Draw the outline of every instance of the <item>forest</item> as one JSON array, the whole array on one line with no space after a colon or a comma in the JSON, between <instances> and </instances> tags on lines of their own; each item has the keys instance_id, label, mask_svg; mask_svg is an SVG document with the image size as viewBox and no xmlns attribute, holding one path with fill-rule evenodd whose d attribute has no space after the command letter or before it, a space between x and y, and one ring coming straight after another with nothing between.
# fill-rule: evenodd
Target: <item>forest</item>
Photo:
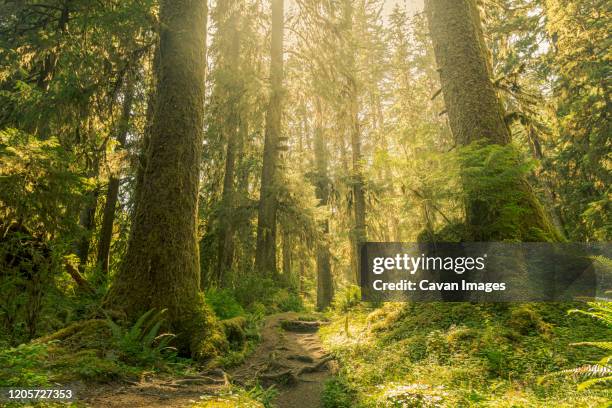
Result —
<instances>
[{"instance_id":1,"label":"forest","mask_svg":"<svg viewBox=\"0 0 612 408\"><path fill-rule=\"evenodd\" d=\"M612 71L612 1L601 0L0 0L0 407L261 407L265 408L612 407L612 307L606 295L555 302L366 301L360 288L365 243L578 243L607 245L612 237L612 131L610 126ZM612 271L612 259L600 256L593 261Z\"/></svg>"}]
</instances>

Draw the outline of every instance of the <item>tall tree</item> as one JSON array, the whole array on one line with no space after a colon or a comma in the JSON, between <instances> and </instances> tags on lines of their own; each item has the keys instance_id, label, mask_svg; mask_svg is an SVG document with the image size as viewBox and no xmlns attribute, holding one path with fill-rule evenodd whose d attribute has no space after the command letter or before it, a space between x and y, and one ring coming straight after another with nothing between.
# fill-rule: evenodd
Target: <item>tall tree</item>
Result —
<instances>
[{"instance_id":1,"label":"tall tree","mask_svg":"<svg viewBox=\"0 0 612 408\"><path fill-rule=\"evenodd\" d=\"M104 276L108 275L111 243L112 239L116 208L119 194L120 180L119 175L111 175L108 182L102 222L99 235L97 253L97 264ZM121 115L116 131L117 133L116 140L118 145L117 149L123 149L128 135L132 107L134 96L134 80L130 76L127 80L123 96Z\"/></svg>"},{"instance_id":2,"label":"tall tree","mask_svg":"<svg viewBox=\"0 0 612 408\"><path fill-rule=\"evenodd\" d=\"M160 5L160 33L155 102L150 131L146 164L135 210L129 243L123 266L115 278L106 300L107 306L124 312L131 320L151 309L166 309L168 328L178 335L177 344L181 352L201 357L210 352L211 321L199 291L200 272L197 239L197 222L199 171L204 125L205 63L207 12L206 0L161 0Z\"/></svg>"},{"instance_id":3,"label":"tall tree","mask_svg":"<svg viewBox=\"0 0 612 408\"><path fill-rule=\"evenodd\" d=\"M475 0L427 0L425 4L446 107L452 132L459 146L467 146L475 142L504 146L511 142L511 135L505 121L504 112L491 79L491 68L484 39L479 11ZM503 193L512 198L512 209L520 209L513 221L519 225L509 226L500 220L504 215L501 209L506 203L491 203L476 189L467 192L466 203L466 217L469 239L484 240L518 239L529 241L561 239L558 233L523 176L517 176L506 185ZM464 186L470 186L473 181L473 173L464 172L463 177ZM486 164L485 157L481 157L487 170L495 164Z\"/></svg>"},{"instance_id":4,"label":"tall tree","mask_svg":"<svg viewBox=\"0 0 612 408\"><path fill-rule=\"evenodd\" d=\"M233 241L234 229L232 211L235 205L234 201L234 191L236 159L237 150L240 144L238 140L240 136L240 101L243 90L241 84L239 68L240 58L239 1L222 1L218 3L216 11L219 15L219 35L224 37L227 45L225 50L220 50L223 54L220 63L227 79L221 85L225 87L227 102L226 106L227 114L223 128L225 137L227 141L225 161L225 170L220 207L221 213L219 220L219 236L217 256L217 266L215 281L220 285L225 272L231 269L233 261Z\"/></svg>"},{"instance_id":5,"label":"tall tree","mask_svg":"<svg viewBox=\"0 0 612 408\"><path fill-rule=\"evenodd\" d=\"M555 81L554 86L559 129L558 154L553 160L554 169L560 174L557 182L562 204L562 212L570 238L577 240L594 240L609 241L612 236L611 199L612 176L610 170L610 151L612 144L612 131L610 123L612 78L610 74L611 56L609 51L610 37L610 19L612 15L612 4L605 0L545 0L546 30L551 40L551 57Z\"/></svg>"},{"instance_id":6,"label":"tall tree","mask_svg":"<svg viewBox=\"0 0 612 408\"><path fill-rule=\"evenodd\" d=\"M330 184L328 173L328 155L323 126L323 115L320 97L315 100L315 118L314 143L315 169L315 190L317 199L320 200L320 206L324 207L329 204ZM329 220L327 217L320 222L320 228L323 236L317 244L316 253L317 283L317 310L323 310L330 305L333 297L333 285L331 265L331 255L329 247Z\"/></svg>"},{"instance_id":7,"label":"tall tree","mask_svg":"<svg viewBox=\"0 0 612 408\"><path fill-rule=\"evenodd\" d=\"M283 84L283 56L284 0L272 0L271 58L270 63L270 80L271 92L266 117L264 148L258 216L255 264L256 270L263 275L277 275L276 256L276 234L277 228L276 223L278 202L277 197L277 169L279 158L279 143L281 136L282 102Z\"/></svg>"}]
</instances>

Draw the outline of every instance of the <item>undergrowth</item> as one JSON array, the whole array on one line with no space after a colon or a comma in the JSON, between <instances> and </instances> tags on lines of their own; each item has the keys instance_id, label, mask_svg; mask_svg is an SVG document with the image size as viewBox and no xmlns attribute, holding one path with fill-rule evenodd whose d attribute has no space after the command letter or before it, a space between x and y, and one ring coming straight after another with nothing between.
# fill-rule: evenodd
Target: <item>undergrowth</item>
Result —
<instances>
[{"instance_id":1,"label":"undergrowth","mask_svg":"<svg viewBox=\"0 0 612 408\"><path fill-rule=\"evenodd\" d=\"M538 384L538 378L544 374L575 367L587 361L600 361L605 353L591 347L573 347L569 345L583 340L602 341L610 338L612 330L584 316L566 313L576 304L519 304L418 303L414 304L387 303L378 309L362 305L351 308L348 314L338 310L329 326L322 328L322 336L326 345L339 360L341 368L338 376L326 384L323 399L325 408L367 407L605 407L611 396L610 390L596 386L586 391L578 391L575 384L552 377L547 384Z\"/></svg>"}]
</instances>

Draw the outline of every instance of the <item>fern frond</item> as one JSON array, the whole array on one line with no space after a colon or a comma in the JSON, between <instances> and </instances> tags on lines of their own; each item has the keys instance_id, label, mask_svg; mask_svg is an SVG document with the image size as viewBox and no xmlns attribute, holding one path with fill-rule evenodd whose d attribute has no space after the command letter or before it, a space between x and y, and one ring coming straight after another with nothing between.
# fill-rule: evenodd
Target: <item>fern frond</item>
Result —
<instances>
[{"instance_id":1,"label":"fern frond","mask_svg":"<svg viewBox=\"0 0 612 408\"><path fill-rule=\"evenodd\" d=\"M582 342L572 343L569 345L574 346L590 346L598 348L604 350L608 351L612 351L612 342L602 341L600 342Z\"/></svg>"},{"instance_id":2,"label":"fern frond","mask_svg":"<svg viewBox=\"0 0 612 408\"><path fill-rule=\"evenodd\" d=\"M581 383L577 386L578 391L581 391L591 387L595 385L612 381L612 376L605 376L607 377L596 378L590 379Z\"/></svg>"},{"instance_id":3,"label":"fern frond","mask_svg":"<svg viewBox=\"0 0 612 408\"><path fill-rule=\"evenodd\" d=\"M130 328L129 333L130 337L136 339L140 338L140 336L142 332L141 328L146 321L151 315L155 310L156 309L150 309L150 310L141 315L137 320L134 325Z\"/></svg>"}]
</instances>

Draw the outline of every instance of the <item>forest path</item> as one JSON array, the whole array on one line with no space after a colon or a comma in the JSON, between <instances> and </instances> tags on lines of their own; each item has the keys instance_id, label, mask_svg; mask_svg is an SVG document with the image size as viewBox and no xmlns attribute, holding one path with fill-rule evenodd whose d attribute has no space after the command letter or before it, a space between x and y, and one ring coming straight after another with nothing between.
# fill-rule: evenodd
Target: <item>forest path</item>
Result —
<instances>
[{"instance_id":1,"label":"forest path","mask_svg":"<svg viewBox=\"0 0 612 408\"><path fill-rule=\"evenodd\" d=\"M263 340L242 365L228 371L229 375L219 369L209 370L193 376L186 376L181 378L144 375L139 381L130 383L115 383L91 387L73 385L85 406L95 408L188 408L196 402L221 394L229 389L230 381L248 388L258 382L265 386L275 385L280 393L273 403L278 408L318 408L325 379L329 376L334 363L325 352L317 333L320 322L300 320L298 313L283 313L267 317L261 333Z\"/></svg>"},{"instance_id":2,"label":"forest path","mask_svg":"<svg viewBox=\"0 0 612 408\"><path fill-rule=\"evenodd\" d=\"M235 383L248 386L258 382L265 386L275 385L279 393L273 404L278 408L317 408L321 406L321 396L324 386L324 382L334 369L334 363L324 349L317 333L321 322L301 320L299 313L289 312L270 316L266 319L262 332L262 340L258 347L248 359L240 366L230 371L230 375Z\"/></svg>"}]
</instances>

